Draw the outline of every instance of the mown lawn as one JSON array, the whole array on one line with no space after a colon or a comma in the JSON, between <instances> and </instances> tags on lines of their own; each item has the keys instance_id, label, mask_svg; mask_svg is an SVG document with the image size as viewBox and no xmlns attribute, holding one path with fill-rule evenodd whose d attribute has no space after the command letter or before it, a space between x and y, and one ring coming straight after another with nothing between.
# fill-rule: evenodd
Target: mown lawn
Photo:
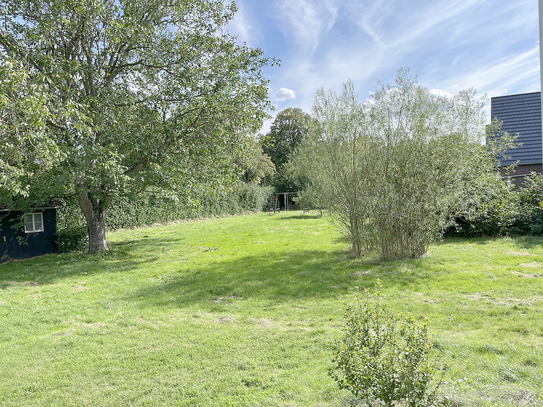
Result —
<instances>
[{"instance_id":1,"label":"mown lawn","mask_svg":"<svg viewBox=\"0 0 543 407\"><path fill-rule=\"evenodd\" d=\"M444 240L431 247L428 255L421 259L383 262L374 257L357 260L348 255L349 243L342 239L327 218L291 212L273 216L260 214L109 233L111 252L98 255L62 254L0 265L0 406L351 406L351 395L339 389L326 373L332 358L327 344L339 333L345 296L365 287L374 287L378 278L383 282L383 294L395 310L428 318L435 335L435 344L451 367L443 393L457 406L543 406L543 239L529 237L492 239Z\"/></svg>"}]
</instances>

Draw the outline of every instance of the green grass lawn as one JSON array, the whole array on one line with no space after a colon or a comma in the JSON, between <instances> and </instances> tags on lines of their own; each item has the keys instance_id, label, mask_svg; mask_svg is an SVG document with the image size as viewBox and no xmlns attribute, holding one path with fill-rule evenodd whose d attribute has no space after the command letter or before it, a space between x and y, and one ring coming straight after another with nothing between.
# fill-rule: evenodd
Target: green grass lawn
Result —
<instances>
[{"instance_id":1,"label":"green grass lawn","mask_svg":"<svg viewBox=\"0 0 543 407\"><path fill-rule=\"evenodd\" d=\"M543 240L538 238L455 239L438 242L423 259L381 262L375 256L356 260L349 255L349 246L326 218L290 212L274 216L259 214L116 232L108 235L111 252L92 256L76 253L54 255L0 265L0 406L351 406L351 394L339 390L327 373L332 357L327 344L340 333L345 296L365 287L375 287L378 277L382 281L384 297L395 310L428 318L435 335L435 344L451 367L443 393L457 406L543 406Z\"/></svg>"}]
</instances>

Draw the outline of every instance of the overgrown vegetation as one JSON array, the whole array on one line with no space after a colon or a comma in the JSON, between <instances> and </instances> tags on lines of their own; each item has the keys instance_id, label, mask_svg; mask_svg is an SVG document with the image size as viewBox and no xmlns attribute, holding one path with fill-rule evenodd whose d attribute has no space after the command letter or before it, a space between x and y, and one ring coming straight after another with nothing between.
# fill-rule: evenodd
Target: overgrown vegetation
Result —
<instances>
[{"instance_id":1,"label":"overgrown vegetation","mask_svg":"<svg viewBox=\"0 0 543 407\"><path fill-rule=\"evenodd\" d=\"M423 255L431 242L439 236L453 213L464 200L468 186L484 184L490 178L498 178L494 150L480 144L486 134L483 113L484 99L476 98L474 90L464 91L453 97L435 96L430 90L420 86L408 70L400 70L394 85L383 85L365 102L360 102L351 82L346 84L341 94L319 90L313 108L314 127L303 144L294 164L309 178L309 196L317 196L332 213L341 229L351 240L353 254L357 257L370 250L378 250L383 259L416 257Z\"/></svg>"},{"instance_id":2,"label":"overgrown vegetation","mask_svg":"<svg viewBox=\"0 0 543 407\"><path fill-rule=\"evenodd\" d=\"M470 197L465 201L461 211L452 219L452 223L445 235L470 237L481 236L528 235L543 235L543 180L541 176L534 173L526 177L522 188L516 188L505 180L490 182L476 190L470 188L466 195Z\"/></svg>"}]
</instances>

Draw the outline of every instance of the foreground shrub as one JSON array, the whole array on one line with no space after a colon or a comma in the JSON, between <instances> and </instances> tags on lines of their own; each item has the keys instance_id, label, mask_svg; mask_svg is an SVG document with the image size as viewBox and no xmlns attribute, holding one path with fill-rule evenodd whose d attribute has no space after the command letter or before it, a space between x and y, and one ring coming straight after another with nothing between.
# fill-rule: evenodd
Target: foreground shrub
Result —
<instances>
[{"instance_id":1,"label":"foreground shrub","mask_svg":"<svg viewBox=\"0 0 543 407\"><path fill-rule=\"evenodd\" d=\"M342 336L331 345L334 353L333 366L330 370L330 376L338 383L340 388L348 390L358 398L371 405L393 406L397 405L414 406L429 406L438 404L438 394L445 366L433 357L433 348L430 335L426 324L418 322L410 315L395 314L383 303L379 292L372 294L367 289L363 298L358 297L351 303L347 304L345 314L345 323Z\"/></svg>"}]
</instances>

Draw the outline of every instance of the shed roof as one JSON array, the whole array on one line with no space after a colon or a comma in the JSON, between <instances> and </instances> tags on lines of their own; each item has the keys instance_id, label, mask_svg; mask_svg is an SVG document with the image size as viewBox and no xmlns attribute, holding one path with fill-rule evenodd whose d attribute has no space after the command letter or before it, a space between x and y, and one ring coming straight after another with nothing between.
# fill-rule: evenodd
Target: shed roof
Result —
<instances>
[{"instance_id":1,"label":"shed roof","mask_svg":"<svg viewBox=\"0 0 543 407\"><path fill-rule=\"evenodd\" d=\"M491 116L493 120L496 117L503 122L502 130L513 135L519 134L517 142L523 144L515 149L507 151L505 155L511 158L506 160L502 159L500 163L502 166L514 164L518 161L519 165L528 164L535 164L542 163L542 137L541 114L541 92L527 93L495 97L491 98Z\"/></svg>"}]
</instances>

